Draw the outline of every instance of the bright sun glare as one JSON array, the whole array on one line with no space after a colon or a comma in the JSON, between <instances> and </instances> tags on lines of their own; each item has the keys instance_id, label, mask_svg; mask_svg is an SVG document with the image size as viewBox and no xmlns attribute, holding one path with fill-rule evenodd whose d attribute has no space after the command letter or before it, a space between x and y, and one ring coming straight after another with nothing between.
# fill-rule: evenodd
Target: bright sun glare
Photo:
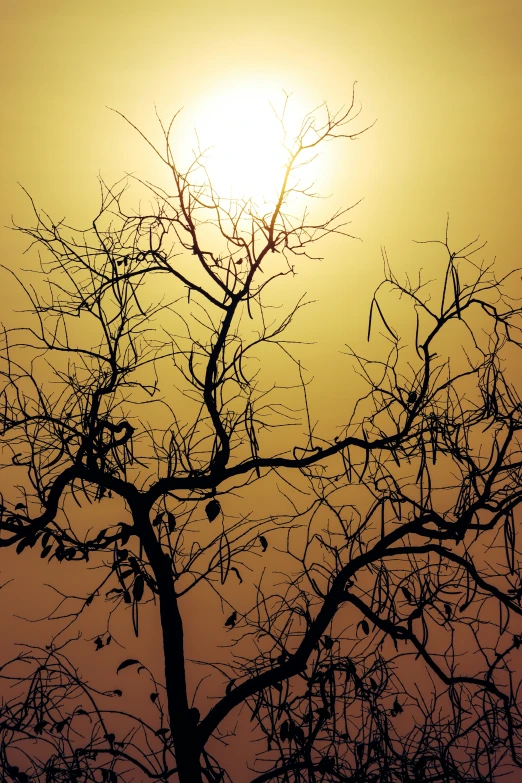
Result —
<instances>
[{"instance_id":1,"label":"bright sun glare","mask_svg":"<svg viewBox=\"0 0 522 783\"><path fill-rule=\"evenodd\" d=\"M279 113L283 106L284 94L272 109L270 100L274 95L259 87L247 84L224 90L207 99L200 105L196 125L200 143L203 149L208 148L207 168L210 179L215 189L220 195L235 198L252 198L263 201L272 201L282 181L283 169L287 156L283 147L283 130L274 110ZM290 133L295 119L295 109L290 103L287 112L287 123Z\"/></svg>"}]
</instances>

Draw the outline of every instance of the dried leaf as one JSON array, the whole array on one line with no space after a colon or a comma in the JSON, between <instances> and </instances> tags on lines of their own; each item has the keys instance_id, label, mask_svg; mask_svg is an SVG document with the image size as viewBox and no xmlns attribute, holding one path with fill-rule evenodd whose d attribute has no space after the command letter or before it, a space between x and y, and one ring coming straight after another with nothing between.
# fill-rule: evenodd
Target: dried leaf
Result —
<instances>
[{"instance_id":1,"label":"dried leaf","mask_svg":"<svg viewBox=\"0 0 522 783\"><path fill-rule=\"evenodd\" d=\"M134 580L133 589L133 597L136 602L140 602L143 596L144 592L144 578L142 574L138 574Z\"/></svg>"},{"instance_id":2,"label":"dried leaf","mask_svg":"<svg viewBox=\"0 0 522 783\"><path fill-rule=\"evenodd\" d=\"M138 660L134 659L126 659L119 665L116 671L117 674L124 669L132 665L137 665L141 666L141 664Z\"/></svg>"},{"instance_id":3,"label":"dried leaf","mask_svg":"<svg viewBox=\"0 0 522 783\"><path fill-rule=\"evenodd\" d=\"M223 533L219 541L219 556L220 574L221 584L223 585L227 578L229 572L231 555L230 546L226 533Z\"/></svg>"},{"instance_id":4,"label":"dried leaf","mask_svg":"<svg viewBox=\"0 0 522 783\"><path fill-rule=\"evenodd\" d=\"M237 612L233 611L231 615L229 616L225 622L225 626L232 628L235 626L237 618Z\"/></svg>"},{"instance_id":5,"label":"dried leaf","mask_svg":"<svg viewBox=\"0 0 522 783\"><path fill-rule=\"evenodd\" d=\"M209 522L215 520L221 511L221 507L219 501L215 499L211 499L206 505L205 509Z\"/></svg>"},{"instance_id":6,"label":"dried leaf","mask_svg":"<svg viewBox=\"0 0 522 783\"><path fill-rule=\"evenodd\" d=\"M408 588L404 587L401 588L401 589L404 596L408 602L411 602L412 600L412 595Z\"/></svg>"}]
</instances>

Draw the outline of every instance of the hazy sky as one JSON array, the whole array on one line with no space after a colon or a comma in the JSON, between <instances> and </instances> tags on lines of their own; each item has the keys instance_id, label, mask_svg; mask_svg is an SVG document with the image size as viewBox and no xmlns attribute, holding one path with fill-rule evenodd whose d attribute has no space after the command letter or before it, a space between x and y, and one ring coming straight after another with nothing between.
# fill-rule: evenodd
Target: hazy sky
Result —
<instances>
[{"instance_id":1,"label":"hazy sky","mask_svg":"<svg viewBox=\"0 0 522 783\"><path fill-rule=\"evenodd\" d=\"M146 176L151 157L147 150L107 105L118 109L147 129L154 127L154 103L165 116L183 105L188 126L202 103L237 83L271 83L275 100L283 88L305 103L326 99L335 108L349 99L352 82L357 79L364 121L378 120L373 130L356 144L355 160L342 171L338 183L350 199L366 197L354 220L354 231L365 240L365 254L385 243L399 249L412 238L440 231L449 210L457 232L484 234L495 254L515 260L520 240L518 194L521 170L520 123L522 116L521 54L522 4L516 0L383 0L324 2L276 0L181 3L177 0L158 0L152 4L128 0L1 0L2 139L2 225L13 211L21 221L27 214L25 202L15 183L20 180L42 206L71 216L90 217L96 204L98 170L110 180L131 169Z\"/></svg>"},{"instance_id":2,"label":"hazy sky","mask_svg":"<svg viewBox=\"0 0 522 783\"><path fill-rule=\"evenodd\" d=\"M362 107L361 124L377 123L356 142L329 147L320 186L336 206L364 200L351 214L353 232L362 242L335 239L317 249L326 256L322 265L303 265L288 294L294 302L303 290L319 302L299 324L301 338L318 342L304 357L318 380L310 393L313 406L336 422L336 407L353 375L338 355L347 343L364 341L370 296L382 273L381 249L384 245L395 268L426 269L430 277L441 275L437 257L411 240L442 238L448 212L453 243L459 247L479 235L488 242L484 258L494 258L506 270L518 265L522 234L520 215L522 88L522 3L514 0L444 0L434 3L418 0L291 2L284 0L204 2L113 0L0 0L2 14L0 54L3 92L1 226L8 225L12 214L21 225L31 221L28 201L17 181L57 220L64 217L74 226L87 226L99 204L98 173L111 183L129 171L151 180L159 172L152 151L120 117L105 107L116 108L158 140L154 106L165 119L184 106L179 122L181 146L192 145L194 125L212 140L212 128L204 122L224 96L264 94L260 110L270 112L265 99L280 100L283 89L294 94L295 105L309 108L326 99L334 110L349 102L354 80ZM21 263L25 239L2 228L2 264L15 268ZM12 279L5 275L0 286L0 301L4 321L18 298ZM226 111L232 128L241 116L242 103L231 109L228 100Z\"/></svg>"},{"instance_id":3,"label":"hazy sky","mask_svg":"<svg viewBox=\"0 0 522 783\"><path fill-rule=\"evenodd\" d=\"M362 106L361 125L377 123L354 144L336 147L325 165L324 193L334 193L334 205L365 199L353 213L351 230L364 241L327 243L324 265L306 266L295 286L322 300L322 317L303 323L303 337L313 336L323 346L315 356L319 381L310 402L335 420L338 410L334 404L342 372L336 362L327 363L345 343L365 336L364 318L381 269L381 246L385 245L392 262L404 267L429 266L433 259L410 240L442 238L448 212L455 245L462 245L479 234L488 241L487 257L497 256L503 270L521 265L522 225L520 214L522 95L522 0L272 0L177 1L173 0L0 0L0 48L2 99L1 261L4 266L18 268L25 240L4 228L13 216L20 225L30 221L30 209L18 181L55 220L65 217L74 225L88 225L98 207L98 172L111 182L130 170L147 179L157 171L151 151L107 105L120 111L151 134L155 132L154 104L165 118L183 106L182 128L191 129L222 95L233 93L236 85L272 90L276 102L284 90L294 93L297 103L312 106L325 99L335 109L349 101L354 80ZM8 321L11 304L18 301L11 278L4 274L0 283L1 320Z\"/></svg>"}]
</instances>

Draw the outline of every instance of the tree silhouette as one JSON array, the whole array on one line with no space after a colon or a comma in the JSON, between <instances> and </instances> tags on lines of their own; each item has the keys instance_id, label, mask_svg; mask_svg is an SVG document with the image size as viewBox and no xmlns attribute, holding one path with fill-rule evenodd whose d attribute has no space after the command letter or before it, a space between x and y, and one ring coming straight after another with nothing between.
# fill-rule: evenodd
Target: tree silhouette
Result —
<instances>
[{"instance_id":1,"label":"tree silhouette","mask_svg":"<svg viewBox=\"0 0 522 783\"><path fill-rule=\"evenodd\" d=\"M308 405L308 382L294 334L305 299L281 311L276 297L283 278L297 274L299 257L311 257L317 242L332 233L347 234L347 209L315 223L301 205L316 194L303 178L317 149L335 138L355 139L363 131L351 129L359 111L353 98L349 108L333 115L325 105L307 115L295 135L288 132L284 110L279 117L287 162L274 203L222 198L208 180L205 151L199 149L183 172L175 163L170 126L162 126L164 147L150 143L171 177L165 188L133 179L149 201L136 212L126 206L128 179L110 187L101 182L101 208L89 229L77 231L34 207L34 227L19 227L39 252L35 284L20 276L33 319L2 333L0 422L8 488L0 506L0 546L19 555L37 551L57 575L59 566L93 572L97 582L78 595L63 593L52 616L61 626L46 646L25 648L0 670L6 689L0 717L2 781L28 781L220 781L230 778L225 745L247 739L250 753L240 781L385 781L490 781L521 765L518 655L522 640L520 559L516 543L516 510L522 499L521 404L513 375L519 359L521 314L514 289L518 274L497 277L477 241L453 251L448 234L440 243L440 273L432 281L397 277L383 252L384 277L371 302L367 332L373 355L351 350L355 378L366 390L333 433L317 433ZM98 630L88 644L99 661L120 632L122 613L138 638L144 613L160 625L164 670L155 672L137 657L121 658L108 689L89 684L74 663L74 642L89 610L95 611ZM123 706L129 682L151 684L139 712ZM187 655L184 629L192 625L205 640L197 661ZM218 612L220 657L213 660Z\"/></svg>"}]
</instances>

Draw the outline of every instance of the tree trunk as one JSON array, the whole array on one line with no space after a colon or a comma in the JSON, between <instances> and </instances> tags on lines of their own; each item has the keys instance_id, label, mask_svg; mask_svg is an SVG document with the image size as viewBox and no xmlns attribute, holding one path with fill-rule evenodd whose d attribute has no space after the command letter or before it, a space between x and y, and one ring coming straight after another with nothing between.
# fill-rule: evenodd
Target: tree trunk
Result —
<instances>
[{"instance_id":1,"label":"tree trunk","mask_svg":"<svg viewBox=\"0 0 522 783\"><path fill-rule=\"evenodd\" d=\"M170 727L176 759L179 783L202 783L199 745L196 732L197 721L190 710L188 702L185 666L183 625L173 581L170 558L164 554L151 526L148 514L135 516L140 537L150 564L153 569L158 589L163 646L165 679Z\"/></svg>"},{"instance_id":2,"label":"tree trunk","mask_svg":"<svg viewBox=\"0 0 522 783\"><path fill-rule=\"evenodd\" d=\"M201 783L200 752L198 746L196 732L197 722L189 711L186 681L184 649L183 626L170 571L163 585L158 581L161 623L163 639L164 665L170 725L173 740L180 783ZM163 566L162 571L167 570Z\"/></svg>"}]
</instances>

